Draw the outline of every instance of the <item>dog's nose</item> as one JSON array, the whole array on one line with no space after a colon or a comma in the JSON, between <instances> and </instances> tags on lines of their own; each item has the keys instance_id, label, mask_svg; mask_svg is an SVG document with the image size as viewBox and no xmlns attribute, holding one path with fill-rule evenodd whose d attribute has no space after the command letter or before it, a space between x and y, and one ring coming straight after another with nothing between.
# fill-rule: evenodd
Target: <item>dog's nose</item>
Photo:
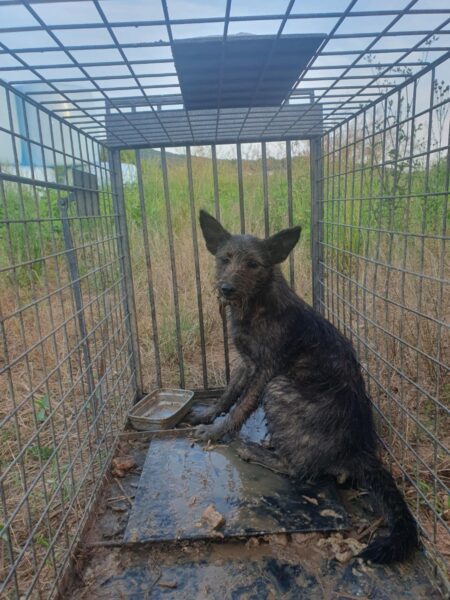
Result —
<instances>
[{"instance_id":1,"label":"dog's nose","mask_svg":"<svg viewBox=\"0 0 450 600\"><path fill-rule=\"evenodd\" d=\"M225 283L223 284L221 284L220 289L222 293L225 297L227 297L231 296L235 289L234 287L229 284Z\"/></svg>"}]
</instances>

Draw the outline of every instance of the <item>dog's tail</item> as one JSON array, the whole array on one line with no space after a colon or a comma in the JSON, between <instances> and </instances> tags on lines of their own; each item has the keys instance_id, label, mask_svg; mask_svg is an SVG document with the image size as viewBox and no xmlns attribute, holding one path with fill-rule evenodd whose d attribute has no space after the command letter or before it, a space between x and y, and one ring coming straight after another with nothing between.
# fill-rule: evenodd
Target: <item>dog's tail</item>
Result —
<instances>
[{"instance_id":1,"label":"dog's tail","mask_svg":"<svg viewBox=\"0 0 450 600\"><path fill-rule=\"evenodd\" d=\"M388 564L405 560L419 544L418 539L417 525L403 497L397 487L391 474L386 470L378 459L372 457L364 465L359 477L361 486L367 488L371 497L375 504L374 508L378 509L385 518L389 529L389 535L376 538L365 550L360 553L359 557L380 564Z\"/></svg>"}]
</instances>

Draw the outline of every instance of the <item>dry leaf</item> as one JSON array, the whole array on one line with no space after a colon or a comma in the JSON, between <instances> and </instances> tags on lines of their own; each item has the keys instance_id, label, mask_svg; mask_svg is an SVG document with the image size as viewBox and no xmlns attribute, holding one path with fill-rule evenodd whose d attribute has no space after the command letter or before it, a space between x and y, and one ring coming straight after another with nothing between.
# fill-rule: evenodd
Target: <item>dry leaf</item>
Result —
<instances>
[{"instance_id":1,"label":"dry leaf","mask_svg":"<svg viewBox=\"0 0 450 600\"><path fill-rule=\"evenodd\" d=\"M329 517L340 518L340 515L333 510L331 509L325 509L321 511L320 510L320 515L325 517Z\"/></svg>"},{"instance_id":2,"label":"dry leaf","mask_svg":"<svg viewBox=\"0 0 450 600\"><path fill-rule=\"evenodd\" d=\"M216 530L222 527L225 523L225 519L223 515L217 511L213 505L209 505L205 510L202 515L202 520L207 522L207 523L212 530Z\"/></svg>"},{"instance_id":3,"label":"dry leaf","mask_svg":"<svg viewBox=\"0 0 450 600\"><path fill-rule=\"evenodd\" d=\"M303 498L309 503L317 506L319 503L319 501L315 498L304 495L302 495L302 499Z\"/></svg>"},{"instance_id":4,"label":"dry leaf","mask_svg":"<svg viewBox=\"0 0 450 600\"><path fill-rule=\"evenodd\" d=\"M169 582L171 581L166 582L162 581L162 582L157 583L158 587L170 589L176 589L177 587L177 582Z\"/></svg>"},{"instance_id":5,"label":"dry leaf","mask_svg":"<svg viewBox=\"0 0 450 600\"><path fill-rule=\"evenodd\" d=\"M120 456L113 458L112 463L112 468L121 471L127 471L131 469L136 466L136 461L132 456L128 456Z\"/></svg>"}]
</instances>

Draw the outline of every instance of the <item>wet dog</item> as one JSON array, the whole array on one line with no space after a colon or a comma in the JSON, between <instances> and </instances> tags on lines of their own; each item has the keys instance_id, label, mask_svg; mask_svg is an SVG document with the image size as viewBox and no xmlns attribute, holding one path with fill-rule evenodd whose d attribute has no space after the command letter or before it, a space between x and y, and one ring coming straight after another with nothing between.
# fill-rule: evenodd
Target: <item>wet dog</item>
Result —
<instances>
[{"instance_id":1,"label":"wet dog","mask_svg":"<svg viewBox=\"0 0 450 600\"><path fill-rule=\"evenodd\" d=\"M367 394L360 367L351 343L329 322L293 292L283 276L279 267L299 241L301 227L286 229L264 240L248 235L233 235L208 213L200 211L200 223L208 250L215 256L217 289L222 302L230 306L232 337L241 359L219 404L197 415L196 437L205 440L217 440L238 430L259 405L263 404L274 453L262 448L249 446L242 454L245 458L284 466L291 476L301 478L315 478L329 474L341 479L347 477L360 486L368 489L374 502L386 518L390 534L376 539L360 554L363 559L379 563L388 563L404 560L418 544L416 524L392 477L378 458L376 437L370 400ZM215 421L216 417L223 412L227 412L226 418Z\"/></svg>"}]
</instances>

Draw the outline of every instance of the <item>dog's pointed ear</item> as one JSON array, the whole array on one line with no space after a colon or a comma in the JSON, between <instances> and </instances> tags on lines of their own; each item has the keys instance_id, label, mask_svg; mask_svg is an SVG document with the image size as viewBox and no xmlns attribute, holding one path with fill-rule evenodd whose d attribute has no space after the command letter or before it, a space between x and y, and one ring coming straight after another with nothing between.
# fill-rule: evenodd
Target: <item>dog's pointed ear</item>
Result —
<instances>
[{"instance_id":1,"label":"dog's pointed ear","mask_svg":"<svg viewBox=\"0 0 450 600\"><path fill-rule=\"evenodd\" d=\"M231 234L225 230L217 220L204 210L200 210L200 214L199 218L200 224L206 243L207 248L214 256L217 252L218 248L230 238Z\"/></svg>"},{"instance_id":2,"label":"dog's pointed ear","mask_svg":"<svg viewBox=\"0 0 450 600\"><path fill-rule=\"evenodd\" d=\"M301 226L297 226L287 229L285 229L277 233L266 239L264 243L269 254L272 263L277 264L284 261L297 243L300 237L301 231Z\"/></svg>"}]
</instances>

